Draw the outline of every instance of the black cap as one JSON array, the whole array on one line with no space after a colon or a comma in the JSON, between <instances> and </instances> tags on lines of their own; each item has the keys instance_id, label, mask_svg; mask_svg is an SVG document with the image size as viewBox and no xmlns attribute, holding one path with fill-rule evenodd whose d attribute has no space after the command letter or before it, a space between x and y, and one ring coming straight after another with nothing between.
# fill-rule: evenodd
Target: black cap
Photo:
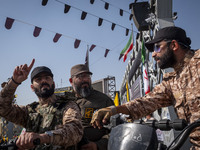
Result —
<instances>
[{"instance_id":1,"label":"black cap","mask_svg":"<svg viewBox=\"0 0 200 150\"><path fill-rule=\"evenodd\" d=\"M75 76L82 73L88 73L92 75L92 72L90 72L88 67L86 65L82 64L80 64L73 66L71 69L71 77Z\"/></svg>"},{"instance_id":2,"label":"black cap","mask_svg":"<svg viewBox=\"0 0 200 150\"><path fill-rule=\"evenodd\" d=\"M156 34L153 40L150 41L145 43L146 48L150 51L153 52L153 48L154 44L161 41L166 39L167 40L177 40L177 41L182 43L183 44L187 47L190 48L191 41L190 38L186 36L186 32L182 28L173 26L169 26L171 27L166 27L159 30Z\"/></svg>"},{"instance_id":3,"label":"black cap","mask_svg":"<svg viewBox=\"0 0 200 150\"><path fill-rule=\"evenodd\" d=\"M41 73L45 72L48 73L53 79L53 75L51 71L48 67L44 66L40 66L35 68L34 68L31 74L31 82L33 82L33 79L38 75Z\"/></svg>"}]
</instances>

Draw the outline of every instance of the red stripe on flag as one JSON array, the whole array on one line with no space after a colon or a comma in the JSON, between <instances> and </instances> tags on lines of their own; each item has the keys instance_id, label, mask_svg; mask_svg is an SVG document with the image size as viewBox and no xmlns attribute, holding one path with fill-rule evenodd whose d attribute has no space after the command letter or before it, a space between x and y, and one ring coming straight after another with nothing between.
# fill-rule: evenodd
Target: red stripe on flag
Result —
<instances>
[{"instance_id":1,"label":"red stripe on flag","mask_svg":"<svg viewBox=\"0 0 200 150\"><path fill-rule=\"evenodd\" d=\"M125 62L126 58L127 58L127 54L131 51L133 47L133 43L132 42L129 48L124 55L123 59L124 57L123 61Z\"/></svg>"}]
</instances>

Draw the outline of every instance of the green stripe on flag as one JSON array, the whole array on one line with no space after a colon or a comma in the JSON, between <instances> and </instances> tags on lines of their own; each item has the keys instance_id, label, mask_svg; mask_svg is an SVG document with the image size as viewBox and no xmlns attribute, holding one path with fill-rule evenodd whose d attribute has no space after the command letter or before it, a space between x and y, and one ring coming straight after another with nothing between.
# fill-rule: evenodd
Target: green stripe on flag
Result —
<instances>
[{"instance_id":1,"label":"green stripe on flag","mask_svg":"<svg viewBox=\"0 0 200 150\"><path fill-rule=\"evenodd\" d=\"M142 39L142 44L141 55L141 59L143 64L144 64L146 55L145 47L144 42Z\"/></svg>"}]
</instances>

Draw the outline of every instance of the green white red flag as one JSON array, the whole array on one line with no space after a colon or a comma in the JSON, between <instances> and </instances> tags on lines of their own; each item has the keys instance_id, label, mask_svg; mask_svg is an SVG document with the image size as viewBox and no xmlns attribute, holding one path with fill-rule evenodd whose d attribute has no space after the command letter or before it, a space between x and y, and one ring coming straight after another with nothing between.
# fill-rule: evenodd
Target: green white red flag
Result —
<instances>
[{"instance_id":1,"label":"green white red flag","mask_svg":"<svg viewBox=\"0 0 200 150\"><path fill-rule=\"evenodd\" d=\"M122 51L121 51L119 59L121 59L122 55L123 57L123 61L125 62L127 58L128 53L133 49L133 31L131 34L128 42Z\"/></svg>"},{"instance_id":2,"label":"green white red flag","mask_svg":"<svg viewBox=\"0 0 200 150\"><path fill-rule=\"evenodd\" d=\"M145 63L143 67L143 77L144 85L144 89L145 95L149 93L150 92L150 88L148 76L147 69L147 64Z\"/></svg>"},{"instance_id":3,"label":"green white red flag","mask_svg":"<svg viewBox=\"0 0 200 150\"><path fill-rule=\"evenodd\" d=\"M147 67L147 63L145 63L146 55L145 46L144 45L144 41L142 41L142 44L141 57L143 65L143 75L144 89L145 95L149 93L150 92L150 88L148 76Z\"/></svg>"}]
</instances>

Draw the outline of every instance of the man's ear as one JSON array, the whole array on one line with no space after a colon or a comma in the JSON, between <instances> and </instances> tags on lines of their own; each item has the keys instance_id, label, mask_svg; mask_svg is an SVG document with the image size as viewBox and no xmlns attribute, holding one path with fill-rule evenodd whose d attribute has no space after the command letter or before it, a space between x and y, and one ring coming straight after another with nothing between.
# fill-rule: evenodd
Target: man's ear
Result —
<instances>
[{"instance_id":1,"label":"man's ear","mask_svg":"<svg viewBox=\"0 0 200 150\"><path fill-rule=\"evenodd\" d=\"M72 78L69 78L69 81L72 85Z\"/></svg>"},{"instance_id":2,"label":"man's ear","mask_svg":"<svg viewBox=\"0 0 200 150\"><path fill-rule=\"evenodd\" d=\"M179 50L180 45L179 44L176 40L172 40L171 45L173 47L171 47L175 52L178 48Z\"/></svg>"}]
</instances>

